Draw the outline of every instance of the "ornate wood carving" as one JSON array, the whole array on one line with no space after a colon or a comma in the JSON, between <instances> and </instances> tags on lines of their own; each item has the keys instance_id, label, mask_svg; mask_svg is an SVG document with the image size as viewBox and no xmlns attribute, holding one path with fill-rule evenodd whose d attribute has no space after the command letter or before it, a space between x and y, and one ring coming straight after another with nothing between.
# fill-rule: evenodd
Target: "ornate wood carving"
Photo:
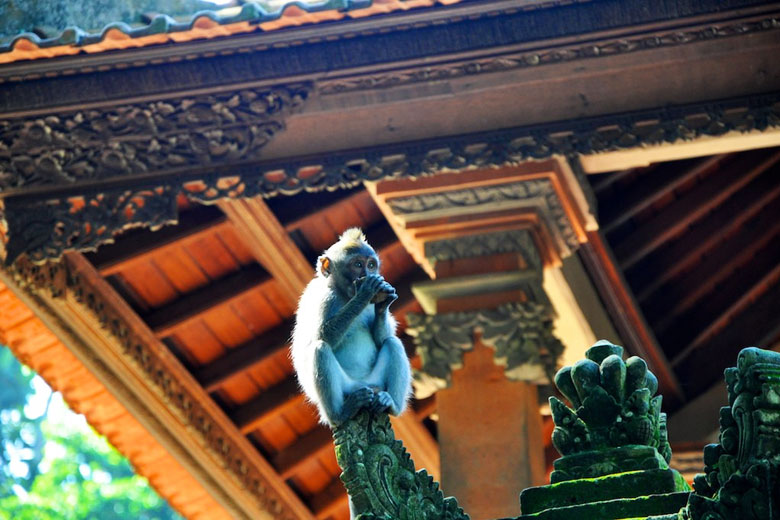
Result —
<instances>
[{"instance_id":1,"label":"ornate wood carving","mask_svg":"<svg viewBox=\"0 0 780 520\"><path fill-rule=\"evenodd\" d=\"M8 241L6 245L6 263L10 263L24 252L35 262L60 258L65 251L73 249L83 251L95 250L100 244L113 241L113 236L129 227L144 226L153 229L178 221L176 199L178 193L172 186L157 186L150 188L131 189L117 188L89 195L49 200L18 200L12 199L5 201L5 212L8 225Z\"/></svg>"},{"instance_id":2,"label":"ornate wood carving","mask_svg":"<svg viewBox=\"0 0 780 520\"><path fill-rule=\"evenodd\" d=\"M480 329L482 342L495 349L495 359L498 364L505 366L505 373L508 378L518 380L539 379L539 369L551 377L557 367L557 358L563 351L563 344L553 335L552 308L543 302L516 302L485 310L427 315L411 313L407 315L407 333L413 336L422 362L422 367L415 376L419 385L424 386L426 393L449 387L452 370L462 367L463 352L470 351L474 346L474 332Z\"/></svg>"},{"instance_id":3,"label":"ornate wood carving","mask_svg":"<svg viewBox=\"0 0 780 520\"><path fill-rule=\"evenodd\" d=\"M221 461L229 472L247 491L253 495L262 508L272 514L276 518L288 520L298 519L305 508L301 505L299 511L289 505L288 499L280 494L278 485L269 481L247 451L249 445L242 446L235 441L242 436L237 432L230 433L207 409L206 394L194 395L188 384L181 381L170 369L171 357L167 350L153 348L148 342L128 320L126 315L105 299L100 289L94 286L93 281L82 275L73 258L67 257L57 263L49 262L37 265L26 259L21 259L7 268L17 284L31 292L48 291L56 298L71 296L101 323L106 333L116 339L122 347L124 356L136 367L146 383L161 396L166 403L191 430L193 434L199 436L212 454Z\"/></svg>"},{"instance_id":4,"label":"ornate wood carving","mask_svg":"<svg viewBox=\"0 0 780 520\"><path fill-rule=\"evenodd\" d=\"M639 35L630 37L554 48L440 65L322 82L318 90L324 95L392 87L430 81L447 80L463 76L467 76L541 66L558 63L612 56L666 47L672 47L716 39L720 39L767 31L775 31L780 29L780 18L771 16L759 20L739 21L689 29Z\"/></svg>"},{"instance_id":5,"label":"ornate wood carving","mask_svg":"<svg viewBox=\"0 0 780 520\"><path fill-rule=\"evenodd\" d=\"M543 159L556 155L573 156L721 135L731 131L745 132L780 127L780 92L761 96L696 105L675 107L547 125L517 128L472 135L445 138L417 143L390 145L368 150L330 154L326 157L269 162L256 166L238 166L230 168L230 173L212 173L200 176L197 180L171 174L153 185L158 195L168 201L173 194L182 192L192 199L208 203L224 198L235 198L259 195L266 196L351 187L363 182L402 177L419 177L443 171L456 171L519 164L530 159ZM76 201L78 195L50 193L34 200L9 196L4 199L4 215L9 227L7 248L15 254L6 254L6 262L26 251L37 260L58 257L63 249L92 248L119 232L129 223L127 219L92 218L99 236L85 240L78 238L74 244L63 244L58 229L61 223L90 220L77 216L88 206ZM128 182L124 188L83 188L84 193L97 193L93 196L79 195L94 200L107 196L119 201L135 181L131 175L125 175L122 182ZM32 180L8 173L5 184L31 186ZM156 225L171 218L166 215L150 222L132 221L132 225ZM48 233L38 216L44 206L51 227ZM4 154L8 165L11 152L0 151L0 159ZM26 231L32 224L37 226L35 232ZM240 153L236 147L231 153Z\"/></svg>"},{"instance_id":6,"label":"ornate wood carving","mask_svg":"<svg viewBox=\"0 0 780 520\"><path fill-rule=\"evenodd\" d=\"M495 208L503 204L524 201L542 201L534 204L545 206L553 221L551 227L558 232L569 249L574 250L579 246L578 238L555 190L550 180L540 179L490 186L482 186L473 188L432 193L425 193L388 200L388 205L395 215L407 215L454 208L470 208L478 206L490 205Z\"/></svg>"},{"instance_id":7,"label":"ornate wood carving","mask_svg":"<svg viewBox=\"0 0 780 520\"><path fill-rule=\"evenodd\" d=\"M542 269L542 260L530 233L526 230L508 230L489 233L459 236L455 238L430 241L426 242L424 248L425 255L432 264L438 261L452 260L512 252L519 253L531 269L540 273Z\"/></svg>"},{"instance_id":8,"label":"ornate wood carving","mask_svg":"<svg viewBox=\"0 0 780 520\"><path fill-rule=\"evenodd\" d=\"M141 175L186 167L203 166L257 159L260 151L284 126L284 117L305 103L312 86L303 84L259 89L247 89L216 94L197 95L162 101L154 101L20 119L0 120L0 191L36 186L47 186Z\"/></svg>"}]
</instances>

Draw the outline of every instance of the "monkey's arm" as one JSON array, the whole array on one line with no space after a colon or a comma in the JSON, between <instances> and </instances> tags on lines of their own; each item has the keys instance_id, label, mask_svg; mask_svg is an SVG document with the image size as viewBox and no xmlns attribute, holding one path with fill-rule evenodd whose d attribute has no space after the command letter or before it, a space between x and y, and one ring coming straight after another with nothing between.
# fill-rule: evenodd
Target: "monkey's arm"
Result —
<instances>
[{"instance_id":1,"label":"monkey's arm","mask_svg":"<svg viewBox=\"0 0 780 520\"><path fill-rule=\"evenodd\" d=\"M375 304L375 318L372 329L372 334L375 343L379 348L387 338L395 336L397 323L389 312L389 307L398 297L396 290L386 281L382 289L387 294L383 301Z\"/></svg>"},{"instance_id":2,"label":"monkey's arm","mask_svg":"<svg viewBox=\"0 0 780 520\"><path fill-rule=\"evenodd\" d=\"M333 315L329 317L324 321L320 334L320 339L335 349L339 346L345 334L350 326L366 307L378 290L382 283L385 283L383 279L377 275L373 275L368 277L350 300Z\"/></svg>"}]
</instances>

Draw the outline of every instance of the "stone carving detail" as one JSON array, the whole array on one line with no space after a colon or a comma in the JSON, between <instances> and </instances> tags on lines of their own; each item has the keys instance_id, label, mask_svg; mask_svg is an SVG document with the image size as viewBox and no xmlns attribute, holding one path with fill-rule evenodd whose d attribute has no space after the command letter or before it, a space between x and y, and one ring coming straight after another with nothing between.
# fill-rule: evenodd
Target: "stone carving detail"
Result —
<instances>
[{"instance_id":1,"label":"stone carving detail","mask_svg":"<svg viewBox=\"0 0 780 520\"><path fill-rule=\"evenodd\" d=\"M33 201L14 199L7 200L5 209L8 226L8 241L6 245L6 264L10 264L24 252L34 262L60 258L66 250L94 250L101 244L113 241L113 236L126 228L144 226L155 229L167 224L175 223L177 219L176 191L168 185L134 190L116 189L87 196L76 196L64 199Z\"/></svg>"},{"instance_id":2,"label":"stone carving detail","mask_svg":"<svg viewBox=\"0 0 780 520\"><path fill-rule=\"evenodd\" d=\"M664 520L679 520L677 515L687 502L691 490L679 472L668 467L671 454L665 430L665 415L660 412L661 396L652 397L657 389L657 381L642 359L635 357L622 361L623 347L601 340L586 351L586 359L560 370L554 380L560 392L573 404L571 409L554 396L550 398L555 426L552 436L553 444L563 456L554 462L550 485L527 488L519 495L523 514L516 520L578 518L608 519L641 518Z\"/></svg>"},{"instance_id":3,"label":"stone carving detail","mask_svg":"<svg viewBox=\"0 0 780 520\"><path fill-rule=\"evenodd\" d=\"M242 448L234 442L222 426L215 422L200 402L201 398L194 395L172 375L156 350L152 348L141 338L136 335L120 313L102 299L98 292L69 267L68 259L36 265L25 258L16 262L8 269L17 283L28 290L50 290L53 297L60 297L69 292L99 320L106 332L115 338L122 346L124 356L138 368L151 388L160 394L165 401L204 443L245 488L257 498L259 504L276 518L282 520L294 520L298 517L284 505L284 501L245 455Z\"/></svg>"},{"instance_id":4,"label":"stone carving detail","mask_svg":"<svg viewBox=\"0 0 780 520\"><path fill-rule=\"evenodd\" d=\"M336 428L333 433L337 460L343 471L341 478L350 496L354 520L468 520L469 516L459 507L455 498L443 496L438 483L423 469L416 473L414 464L401 441L396 440L387 414L374 415L364 409L351 420Z\"/></svg>"},{"instance_id":5,"label":"stone carving detail","mask_svg":"<svg viewBox=\"0 0 780 520\"><path fill-rule=\"evenodd\" d=\"M554 336L552 322L553 312L541 288L537 287L534 292L529 292L529 299L536 298L537 302L511 303L488 310L427 315L411 313L407 315L407 332L414 337L415 344L422 360L422 369L415 374L418 384L425 386L428 392L449 387L452 370L462 367L463 353L472 349L474 345L474 333L478 328L482 332L481 341L495 350L495 361L505 367L505 373L509 379L527 380L529 373L537 373L530 367L537 367L551 376L556 367L558 358L563 351L563 344Z\"/></svg>"},{"instance_id":6,"label":"stone carving detail","mask_svg":"<svg viewBox=\"0 0 780 520\"><path fill-rule=\"evenodd\" d=\"M430 241L425 243L425 255L432 264L438 261L443 261L482 256L487 256L502 253L520 253L530 269L541 273L542 262L537 249L529 232L524 230L511 230L491 233L468 235L452 239Z\"/></svg>"},{"instance_id":7,"label":"stone carving detail","mask_svg":"<svg viewBox=\"0 0 780 520\"><path fill-rule=\"evenodd\" d=\"M579 242L557 194L551 182L545 179L540 179L499 185L434 193L429 193L388 200L388 204L395 214L405 215L446 209L456 207L471 207L481 205L498 205L535 199L543 200L546 205L553 220L554 228L559 231L566 245L573 250L579 246Z\"/></svg>"},{"instance_id":8,"label":"stone carving detail","mask_svg":"<svg viewBox=\"0 0 780 520\"><path fill-rule=\"evenodd\" d=\"M736 368L728 368L725 373L730 405L721 409L719 443L706 446L704 450L705 473L696 476L694 480L695 493L691 495L688 505L681 516L686 520L770 520L780 517L780 353L748 347L740 352Z\"/></svg>"},{"instance_id":9,"label":"stone carving detail","mask_svg":"<svg viewBox=\"0 0 780 520\"><path fill-rule=\"evenodd\" d=\"M572 479L597 477L623 471L646 469L666 469L672 454L666 434L666 415L661 412L661 395L653 397L658 387L657 380L641 358L632 357L624 362L622 358L623 348L601 340L586 352L586 359L560 370L555 377L555 384L572 405L571 409L555 396L549 398L555 425L552 437L553 444L563 457L555 461L551 479L553 483Z\"/></svg>"},{"instance_id":10,"label":"stone carving detail","mask_svg":"<svg viewBox=\"0 0 780 520\"><path fill-rule=\"evenodd\" d=\"M35 185L54 185L171 170L187 167L226 163L258 158L260 150L283 128L285 116L302 105L311 91L311 85L297 85L186 97L172 100L138 103L107 108L86 109L78 112L34 118L0 121L0 191Z\"/></svg>"}]
</instances>

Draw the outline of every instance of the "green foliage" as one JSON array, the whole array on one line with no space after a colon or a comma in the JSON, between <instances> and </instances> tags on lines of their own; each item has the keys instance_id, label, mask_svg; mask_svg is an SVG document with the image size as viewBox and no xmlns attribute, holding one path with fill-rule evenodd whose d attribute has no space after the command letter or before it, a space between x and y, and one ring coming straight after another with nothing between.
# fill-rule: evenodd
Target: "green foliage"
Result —
<instances>
[{"instance_id":1,"label":"green foliage","mask_svg":"<svg viewBox=\"0 0 780 520\"><path fill-rule=\"evenodd\" d=\"M13 494L12 487L15 483L28 491L37 474L37 468L43 454L44 437L40 427L44 417L32 418L27 417L25 410L29 395L33 392L32 381L34 374L19 363L7 348L0 347L0 420L0 498ZM16 462L16 475L12 474L12 461Z\"/></svg>"},{"instance_id":2,"label":"green foliage","mask_svg":"<svg viewBox=\"0 0 780 520\"><path fill-rule=\"evenodd\" d=\"M0 520L66 520L97 519L172 520L181 518L149 486L146 479L135 475L129 462L102 437L98 435L78 416L70 412L60 420L45 417L30 419L24 415L25 405L34 392L31 382L34 374L20 366L6 348L0 347L0 380L5 382L0 389L0 428L2 444L11 448L2 452L4 458L0 478ZM29 444L23 432L25 428L32 428L40 434L40 442L25 462L31 470L30 478L19 477L6 461L13 447Z\"/></svg>"}]
</instances>

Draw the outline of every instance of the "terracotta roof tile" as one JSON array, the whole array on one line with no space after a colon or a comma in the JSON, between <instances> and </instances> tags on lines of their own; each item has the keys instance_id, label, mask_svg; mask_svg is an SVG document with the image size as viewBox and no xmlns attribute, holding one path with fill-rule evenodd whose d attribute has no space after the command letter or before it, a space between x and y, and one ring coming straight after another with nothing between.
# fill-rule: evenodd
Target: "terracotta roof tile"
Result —
<instances>
[{"instance_id":1,"label":"terracotta roof tile","mask_svg":"<svg viewBox=\"0 0 780 520\"><path fill-rule=\"evenodd\" d=\"M360 18L385 13L441 4L447 5L457 3L461 0L324 0L317 2L274 2L270 4L254 2L246 3L241 6L195 13L185 20L177 20L165 14L156 15L148 25L132 26L122 22L112 23L104 27L98 32L89 32L76 27L66 28L55 37L43 39L32 33L22 33L6 44L0 45L0 65L16 61L49 58L77 54L82 52L93 53L173 42L179 42L220 37L261 30L265 31L350 18Z\"/></svg>"}]
</instances>

